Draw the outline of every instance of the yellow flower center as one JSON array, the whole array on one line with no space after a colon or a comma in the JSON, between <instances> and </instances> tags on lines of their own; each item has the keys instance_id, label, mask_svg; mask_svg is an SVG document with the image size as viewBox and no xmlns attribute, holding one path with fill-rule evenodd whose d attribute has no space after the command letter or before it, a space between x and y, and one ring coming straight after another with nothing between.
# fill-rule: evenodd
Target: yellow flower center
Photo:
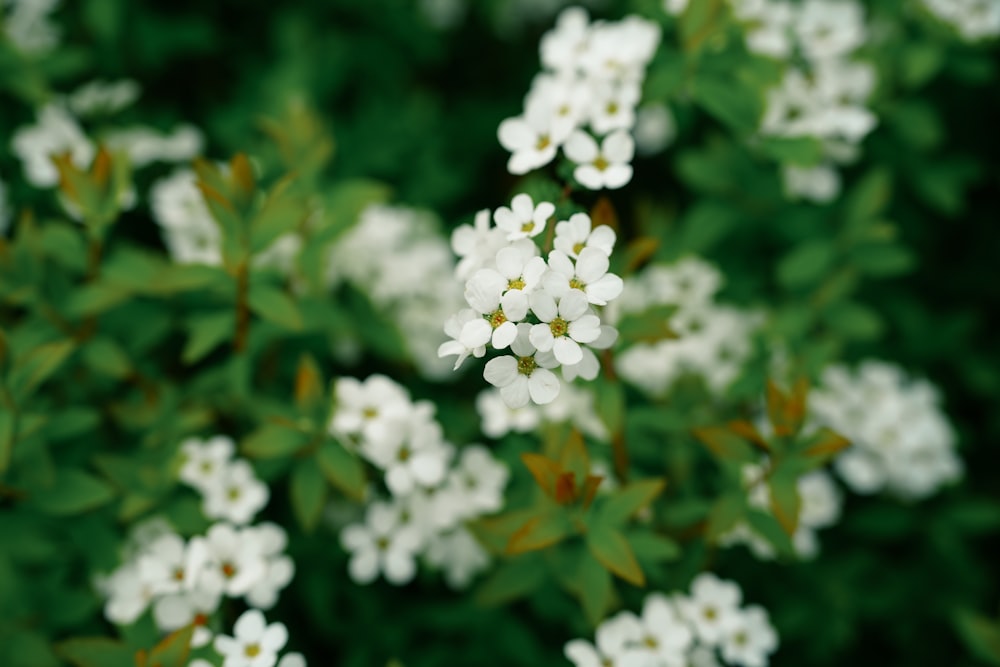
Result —
<instances>
[{"instance_id":1,"label":"yellow flower center","mask_svg":"<svg viewBox=\"0 0 1000 667\"><path fill-rule=\"evenodd\" d=\"M397 459L402 462L406 461L411 457L411 452L409 448L404 446L397 452Z\"/></svg>"},{"instance_id":2,"label":"yellow flower center","mask_svg":"<svg viewBox=\"0 0 1000 667\"><path fill-rule=\"evenodd\" d=\"M598 156L593 163L594 167L600 171L606 170L611 164L602 156Z\"/></svg>"},{"instance_id":3,"label":"yellow flower center","mask_svg":"<svg viewBox=\"0 0 1000 667\"><path fill-rule=\"evenodd\" d=\"M387 550L390 544L389 539L385 537L381 537L376 540L376 546L378 550L383 551Z\"/></svg>"},{"instance_id":4,"label":"yellow flower center","mask_svg":"<svg viewBox=\"0 0 1000 667\"><path fill-rule=\"evenodd\" d=\"M518 357L517 369L519 373L526 376L530 376L536 368L536 363L533 356Z\"/></svg>"},{"instance_id":5,"label":"yellow flower center","mask_svg":"<svg viewBox=\"0 0 1000 667\"><path fill-rule=\"evenodd\" d=\"M487 315L486 318L489 322L492 328L496 329L508 320L502 310L498 308L497 310Z\"/></svg>"},{"instance_id":6,"label":"yellow flower center","mask_svg":"<svg viewBox=\"0 0 1000 667\"><path fill-rule=\"evenodd\" d=\"M582 291L586 289L586 284L585 284L577 278L574 278L569 281L569 286L573 289L577 289Z\"/></svg>"},{"instance_id":7,"label":"yellow flower center","mask_svg":"<svg viewBox=\"0 0 1000 667\"><path fill-rule=\"evenodd\" d=\"M574 245L572 249L574 254L579 255L580 252L586 247L584 243L583 242L579 242L575 244Z\"/></svg>"},{"instance_id":8,"label":"yellow flower center","mask_svg":"<svg viewBox=\"0 0 1000 667\"><path fill-rule=\"evenodd\" d=\"M550 322L550 329L554 337L560 337L565 335L568 330L568 323L564 319L557 317Z\"/></svg>"},{"instance_id":9,"label":"yellow flower center","mask_svg":"<svg viewBox=\"0 0 1000 667\"><path fill-rule=\"evenodd\" d=\"M246 657L253 658L259 655L261 651L259 644L253 643L246 646L244 650Z\"/></svg>"},{"instance_id":10,"label":"yellow flower center","mask_svg":"<svg viewBox=\"0 0 1000 667\"><path fill-rule=\"evenodd\" d=\"M514 289L519 290L523 290L525 286L525 281L520 277L509 281L507 289L509 290Z\"/></svg>"},{"instance_id":11,"label":"yellow flower center","mask_svg":"<svg viewBox=\"0 0 1000 667\"><path fill-rule=\"evenodd\" d=\"M548 135L540 135L536 143L536 149L540 151L545 149L551 145L551 141Z\"/></svg>"},{"instance_id":12,"label":"yellow flower center","mask_svg":"<svg viewBox=\"0 0 1000 667\"><path fill-rule=\"evenodd\" d=\"M224 576L229 579L235 576L237 572L236 568L233 564L228 562L224 562L221 566L221 570Z\"/></svg>"},{"instance_id":13,"label":"yellow flower center","mask_svg":"<svg viewBox=\"0 0 1000 667\"><path fill-rule=\"evenodd\" d=\"M529 233L534 230L535 224L532 220L523 224L521 228L521 232Z\"/></svg>"},{"instance_id":14,"label":"yellow flower center","mask_svg":"<svg viewBox=\"0 0 1000 667\"><path fill-rule=\"evenodd\" d=\"M378 410L373 407L367 407L363 409L362 414L363 418L367 419L371 419L375 418L378 414Z\"/></svg>"}]
</instances>

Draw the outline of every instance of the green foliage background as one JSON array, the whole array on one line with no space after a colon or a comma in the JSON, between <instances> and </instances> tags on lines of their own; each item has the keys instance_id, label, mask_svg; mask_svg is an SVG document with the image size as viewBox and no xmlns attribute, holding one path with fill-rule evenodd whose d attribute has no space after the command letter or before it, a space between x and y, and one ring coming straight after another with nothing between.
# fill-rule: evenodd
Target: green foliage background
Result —
<instances>
[{"instance_id":1,"label":"green foliage background","mask_svg":"<svg viewBox=\"0 0 1000 667\"><path fill-rule=\"evenodd\" d=\"M659 156L636 160L636 181L613 200L626 236L656 235L662 260L695 250L720 266L727 278L726 300L776 308L780 332L797 345L811 373L834 358L893 360L939 384L959 435L967 472L963 483L919 504L850 496L841 523L821 534L822 554L814 563L757 563L742 550L711 553L692 543L681 560L650 576L665 590L683 586L706 562L770 611L782 641L773 665L977 665L988 653L962 639L963 612L996 619L1000 597L1000 411L1000 349L994 339L1000 320L999 254L1000 140L995 118L1000 101L997 45L964 46L945 30L894 0L869 6L870 17L892 27L891 47L872 53L883 82L874 106L881 123L864 144L864 158L845 174L845 198L829 207L787 203L781 195L775 166L740 142L741 120L673 79L674 60L684 58L672 37L650 71L647 88L670 94L681 132L677 143ZM0 68L0 139L33 119L33 107L50 85L63 91L92 78L133 77L145 90L129 119L166 128L183 120L204 129L212 157L269 154L259 118L281 115L295 96L309 101L332 131L337 148L325 183L368 178L388 184L395 201L433 209L449 226L466 220L474 210L507 202L514 185L495 135L499 120L517 113L538 63L537 43L548 22L498 32L492 20L499 2L474 3L464 24L444 33L430 27L413 3L395 0L309 2L81 0L59 10L64 46L42 63ZM171 365L185 344L174 323L186 303L167 313L152 296L102 315L131 365L173 378L154 409L113 369L75 362L45 387L39 408L61 409L44 428L49 465L91 471L56 483L104 509L63 519L58 496L39 503L8 493L0 494L0 664L16 667L56 665L49 643L69 637L111 635L88 583L92 572L114 568L124 526L106 504L118 465L160 466L165 443L224 418L235 435L250 432L252 409L287 397L300 350L328 358L320 333L290 338L277 366L237 410L215 404L220 378ZM287 461L261 461L257 470L274 484L266 516L288 527L298 574L269 617L283 620L312 665L379 666L396 657L406 665L555 665L567 639L592 634L577 604L552 582L509 606L483 608L472 596L451 593L429 574L401 590L382 583L360 588L346 576L346 558L328 531L301 532L288 502ZM444 399L467 396L483 384L474 372L453 387L423 383L406 364L375 352L350 374L387 371L420 396ZM0 147L0 171L18 205L44 218L57 212L52 195L32 189L20 178L20 165L7 145ZM113 230L113 242L160 248L157 229L142 206L124 214ZM456 440L476 439L476 418L468 401L462 410L439 409L445 428ZM196 531L201 520L191 498L169 505L178 525ZM694 456L698 446L686 436L661 434L654 444ZM706 56L697 75L726 77L726 54ZM608 17L660 4L636 0L609 3ZM22 321L23 309L7 301L0 308L4 329ZM31 466L0 482L0 491L31 484ZM815 309L815 294L824 289L836 292L829 310ZM504 443L509 459L533 445L513 439ZM40 294L69 287L50 273ZM693 419L681 402L673 404L680 421ZM846 287L825 282L846 270ZM635 608L642 594L632 589L624 597Z\"/></svg>"}]
</instances>

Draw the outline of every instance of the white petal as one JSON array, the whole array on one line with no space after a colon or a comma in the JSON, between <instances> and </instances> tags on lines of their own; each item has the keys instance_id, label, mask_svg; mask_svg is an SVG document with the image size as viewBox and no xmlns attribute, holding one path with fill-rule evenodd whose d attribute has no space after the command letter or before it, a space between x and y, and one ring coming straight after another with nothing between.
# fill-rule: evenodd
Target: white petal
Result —
<instances>
[{"instance_id":1,"label":"white petal","mask_svg":"<svg viewBox=\"0 0 1000 667\"><path fill-rule=\"evenodd\" d=\"M582 351L579 344L570 338L565 336L560 336L554 340L552 349L556 358L561 364L568 365L573 365L579 363L583 357Z\"/></svg>"},{"instance_id":2,"label":"white petal","mask_svg":"<svg viewBox=\"0 0 1000 667\"><path fill-rule=\"evenodd\" d=\"M445 463L443 458L436 452L426 452L415 456L412 462L411 469L415 478L424 486L433 486L443 479L445 471Z\"/></svg>"},{"instance_id":3,"label":"white petal","mask_svg":"<svg viewBox=\"0 0 1000 667\"><path fill-rule=\"evenodd\" d=\"M595 315L586 315L568 324L568 332L571 338L581 343L590 343L596 340L601 334L600 323L600 318Z\"/></svg>"},{"instance_id":4,"label":"white petal","mask_svg":"<svg viewBox=\"0 0 1000 667\"><path fill-rule=\"evenodd\" d=\"M520 374L513 382L501 388L500 393L501 397L509 408L515 409L523 407L529 403L529 395L528 378Z\"/></svg>"},{"instance_id":5,"label":"white petal","mask_svg":"<svg viewBox=\"0 0 1000 667\"><path fill-rule=\"evenodd\" d=\"M529 301L532 312L543 322L550 322L558 315L558 309L555 300L546 290L536 290L530 294Z\"/></svg>"},{"instance_id":6,"label":"white petal","mask_svg":"<svg viewBox=\"0 0 1000 667\"><path fill-rule=\"evenodd\" d=\"M568 321L576 320L583 316L587 311L589 307L589 303L585 294L578 290L570 290L561 299L558 307L559 315L564 319Z\"/></svg>"},{"instance_id":7,"label":"white petal","mask_svg":"<svg viewBox=\"0 0 1000 667\"><path fill-rule=\"evenodd\" d=\"M616 242L616 233L607 225L599 225L590 235L587 242L588 247L594 247L610 255Z\"/></svg>"},{"instance_id":8,"label":"white petal","mask_svg":"<svg viewBox=\"0 0 1000 667\"><path fill-rule=\"evenodd\" d=\"M515 323L508 321L502 324L493 331L491 341L494 348L500 350L507 348L515 339L517 335L517 328Z\"/></svg>"},{"instance_id":9,"label":"white petal","mask_svg":"<svg viewBox=\"0 0 1000 667\"><path fill-rule=\"evenodd\" d=\"M502 388L512 383L518 377L517 365L517 361L513 356L506 355L491 360L485 365L484 372L484 379L493 386Z\"/></svg>"},{"instance_id":10,"label":"white petal","mask_svg":"<svg viewBox=\"0 0 1000 667\"><path fill-rule=\"evenodd\" d=\"M622 293L623 287L623 282L621 278L614 274L604 274L598 281L588 284L585 291L591 303L598 305L605 305L607 302L616 298Z\"/></svg>"},{"instance_id":11,"label":"white petal","mask_svg":"<svg viewBox=\"0 0 1000 667\"><path fill-rule=\"evenodd\" d=\"M500 304L508 321L517 322L524 319L527 314L529 305L527 294L520 290L510 290L501 297Z\"/></svg>"},{"instance_id":12,"label":"white petal","mask_svg":"<svg viewBox=\"0 0 1000 667\"><path fill-rule=\"evenodd\" d=\"M573 175L578 182L585 187L591 190L598 190L604 187L604 178L603 173L591 164L583 164L575 169Z\"/></svg>"},{"instance_id":13,"label":"white petal","mask_svg":"<svg viewBox=\"0 0 1000 667\"><path fill-rule=\"evenodd\" d=\"M496 255L496 260L497 268L501 275L510 280L520 277L523 269L523 254L516 248L508 246L499 250Z\"/></svg>"},{"instance_id":14,"label":"white petal","mask_svg":"<svg viewBox=\"0 0 1000 667\"><path fill-rule=\"evenodd\" d=\"M549 253L548 260L549 268L560 275L564 276L567 280L571 278L575 275L575 269L572 260L564 253L560 251L553 251Z\"/></svg>"},{"instance_id":15,"label":"white petal","mask_svg":"<svg viewBox=\"0 0 1000 667\"><path fill-rule=\"evenodd\" d=\"M397 549L390 549L385 558L384 566L386 579L394 584L400 585L409 582L413 577L416 571L416 568L413 556L409 551Z\"/></svg>"},{"instance_id":16,"label":"white petal","mask_svg":"<svg viewBox=\"0 0 1000 667\"><path fill-rule=\"evenodd\" d=\"M517 217L518 221L523 223L531 220L534 210L533 201L529 195L522 193L515 196L512 200L511 205L511 209Z\"/></svg>"},{"instance_id":17,"label":"white petal","mask_svg":"<svg viewBox=\"0 0 1000 667\"><path fill-rule=\"evenodd\" d=\"M543 352L552 349L554 342L554 337L548 324L542 323L532 326L530 333L529 339L532 345L538 350Z\"/></svg>"},{"instance_id":18,"label":"white petal","mask_svg":"<svg viewBox=\"0 0 1000 667\"><path fill-rule=\"evenodd\" d=\"M236 622L234 626L234 636L241 640L257 641L265 630L266 624L263 614L258 610L252 609L243 613Z\"/></svg>"},{"instance_id":19,"label":"white petal","mask_svg":"<svg viewBox=\"0 0 1000 667\"><path fill-rule=\"evenodd\" d=\"M540 202L534 212L532 219L536 224L535 232L536 235L552 216L555 211L555 205L549 202Z\"/></svg>"},{"instance_id":20,"label":"white petal","mask_svg":"<svg viewBox=\"0 0 1000 667\"><path fill-rule=\"evenodd\" d=\"M369 583L375 579L378 573L378 564L376 552L373 548L372 550L357 551L351 559L348 566L349 573L353 581L360 584L365 584Z\"/></svg>"},{"instance_id":21,"label":"white petal","mask_svg":"<svg viewBox=\"0 0 1000 667\"><path fill-rule=\"evenodd\" d=\"M610 189L616 189L624 186L631 180L633 173L633 169L631 165L627 164L613 164L604 171L604 182L606 187Z\"/></svg>"},{"instance_id":22,"label":"white petal","mask_svg":"<svg viewBox=\"0 0 1000 667\"><path fill-rule=\"evenodd\" d=\"M556 375L547 369L541 368L536 368L532 374L527 380L528 391L533 402L540 405L548 404L556 398L560 389L560 383Z\"/></svg>"},{"instance_id":23,"label":"white petal","mask_svg":"<svg viewBox=\"0 0 1000 667\"><path fill-rule=\"evenodd\" d=\"M476 319L468 322L463 326L459 337L459 341L465 348L470 349L476 348L485 345L490 339L493 333L492 327L488 321L478 316Z\"/></svg>"},{"instance_id":24,"label":"white petal","mask_svg":"<svg viewBox=\"0 0 1000 667\"><path fill-rule=\"evenodd\" d=\"M583 283L588 285L593 282L597 281L601 276L605 275L609 267L609 259L607 255L599 250L587 247L582 250L576 264L576 274Z\"/></svg>"},{"instance_id":25,"label":"white petal","mask_svg":"<svg viewBox=\"0 0 1000 667\"><path fill-rule=\"evenodd\" d=\"M498 127L498 139L502 146L509 151L516 152L535 143L536 139L535 133L525 121L519 117L505 119Z\"/></svg>"},{"instance_id":26,"label":"white petal","mask_svg":"<svg viewBox=\"0 0 1000 667\"><path fill-rule=\"evenodd\" d=\"M599 155L599 151L596 141L588 134L582 131L575 131L567 140L563 146L563 150L565 154L569 159L579 164L591 162Z\"/></svg>"},{"instance_id":27,"label":"white petal","mask_svg":"<svg viewBox=\"0 0 1000 667\"><path fill-rule=\"evenodd\" d=\"M283 623L275 622L269 625L263 634L260 641L261 648L275 653L281 650L286 644L288 637L287 629Z\"/></svg>"},{"instance_id":28,"label":"white petal","mask_svg":"<svg viewBox=\"0 0 1000 667\"><path fill-rule=\"evenodd\" d=\"M602 142L602 153L607 160L612 163L621 163L630 162L634 155L634 142L630 134L623 130L618 130L608 135Z\"/></svg>"}]
</instances>

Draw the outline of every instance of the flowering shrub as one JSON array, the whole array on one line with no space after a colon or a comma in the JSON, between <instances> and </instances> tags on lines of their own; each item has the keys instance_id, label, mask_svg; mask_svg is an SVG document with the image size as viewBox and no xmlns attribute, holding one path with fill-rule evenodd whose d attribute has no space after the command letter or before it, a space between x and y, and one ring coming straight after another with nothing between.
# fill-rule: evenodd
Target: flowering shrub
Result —
<instances>
[{"instance_id":1,"label":"flowering shrub","mask_svg":"<svg viewBox=\"0 0 1000 667\"><path fill-rule=\"evenodd\" d=\"M120 0L0 0L0 460L0 665L7 667L301 667L308 665L554 665L640 667L1000 663L995 556L1000 528L996 451L1000 369L989 308L996 208L997 0L800 0L591 0L572 7L559 0L440 0L309 3L131 3Z\"/></svg>"}]
</instances>

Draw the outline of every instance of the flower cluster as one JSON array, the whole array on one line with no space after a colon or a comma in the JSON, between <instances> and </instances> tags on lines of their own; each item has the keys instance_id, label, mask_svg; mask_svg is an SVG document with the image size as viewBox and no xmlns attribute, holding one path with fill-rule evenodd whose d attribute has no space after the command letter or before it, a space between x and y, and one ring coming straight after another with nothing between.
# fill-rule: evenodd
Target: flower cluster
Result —
<instances>
[{"instance_id":1,"label":"flower cluster","mask_svg":"<svg viewBox=\"0 0 1000 667\"><path fill-rule=\"evenodd\" d=\"M723 581L709 573L701 573L692 583L690 595L667 596L659 593L648 594L640 616L626 610L604 621L597 629L594 645L585 640L574 640L567 643L564 650L566 657L578 667L599 667L603 665L614 665L618 667L671 667L689 665L700 667L719 666L719 656L725 664L746 667L765 667L770 655L777 648L778 640L766 611L758 606L740 607L742 592L736 583Z\"/></svg>"},{"instance_id":2,"label":"flower cluster","mask_svg":"<svg viewBox=\"0 0 1000 667\"><path fill-rule=\"evenodd\" d=\"M3 0L0 4L0 34L7 38L17 49L26 54L37 55L45 54L58 46L60 38L60 30L52 21L50 16L58 7L60 0Z\"/></svg>"},{"instance_id":3,"label":"flower cluster","mask_svg":"<svg viewBox=\"0 0 1000 667\"><path fill-rule=\"evenodd\" d=\"M351 554L348 571L355 582L368 584L381 574L390 582L399 585L409 582L416 573L416 559L422 555L430 566L444 570L446 581L455 588L466 586L474 575L488 564L488 557L462 523L500 509L509 473L482 445L465 445L456 455L456 448L445 441L440 424L434 418L434 405L426 401L413 402L405 389L383 375L373 375L362 382L352 378L340 378L335 385L335 405L329 431L350 446L383 474L389 499L375 499L369 504L363 521L344 526L340 541Z\"/></svg>"},{"instance_id":4,"label":"flower cluster","mask_svg":"<svg viewBox=\"0 0 1000 667\"><path fill-rule=\"evenodd\" d=\"M224 659L222 667L306 667L305 658L299 653L287 653L278 660L278 654L287 642L288 634L286 626L279 622L267 623L263 614L258 609L250 609L243 613L234 624L233 636L221 635L216 636L213 647ZM212 662L199 658L191 662L188 667L214 667Z\"/></svg>"},{"instance_id":5,"label":"flower cluster","mask_svg":"<svg viewBox=\"0 0 1000 667\"><path fill-rule=\"evenodd\" d=\"M819 552L820 547L816 533L818 529L829 527L837 522L841 513L842 497L830 475L823 470L809 472L798 479L797 488L800 503L797 528L791 540L799 558L814 558ZM741 521L719 538L718 543L723 546L745 544L756 557L762 560L770 560L776 557L776 551L768 540L757 533L745 522ZM748 493L749 505L758 510L770 513L771 501L770 492L766 482L766 465L746 465L742 472L743 483Z\"/></svg>"},{"instance_id":6,"label":"flower cluster","mask_svg":"<svg viewBox=\"0 0 1000 667\"><path fill-rule=\"evenodd\" d=\"M202 494L202 512L207 518L226 521L236 525L245 525L251 522L256 514L267 504L269 497L269 487L257 478L250 463L244 459L232 459L235 447L231 438L224 436L216 436L204 441L197 438L190 438L181 443L181 453L184 460L179 473L179 478Z\"/></svg>"},{"instance_id":7,"label":"flower cluster","mask_svg":"<svg viewBox=\"0 0 1000 667\"><path fill-rule=\"evenodd\" d=\"M539 406L530 403L521 407L513 408L507 405L497 388L487 389L479 393L476 399L476 408L481 420L481 431L490 438L501 438L511 432L524 433L535 431L542 423L570 423L582 433L596 439L606 439L609 434L606 426L596 414L594 393L583 387L572 384L567 384L562 387L558 396L550 403Z\"/></svg>"},{"instance_id":8,"label":"flower cluster","mask_svg":"<svg viewBox=\"0 0 1000 667\"><path fill-rule=\"evenodd\" d=\"M367 294L375 307L395 324L401 333L420 372L426 376L438 378L448 373L450 367L439 360L435 350L441 342L440 323L462 303L461 291L453 278L454 260L431 215L410 208L373 205L363 211L357 223L332 246L327 264L327 279L331 287L344 280Z\"/></svg>"},{"instance_id":9,"label":"flower cluster","mask_svg":"<svg viewBox=\"0 0 1000 667\"><path fill-rule=\"evenodd\" d=\"M220 228L210 212L201 192L196 185L198 176L191 169L181 168L154 183L151 192L151 205L153 217L162 229L167 250L175 262L183 264L200 264L218 266L222 263L221 245L222 241ZM283 274L289 274L293 263L301 248L302 242L300 237L291 232L280 236L269 246L253 257L253 266L272 268Z\"/></svg>"},{"instance_id":10,"label":"flower cluster","mask_svg":"<svg viewBox=\"0 0 1000 667\"><path fill-rule=\"evenodd\" d=\"M579 377L592 381L599 373L599 363L592 349L606 349L614 343L618 331L602 322L595 308L607 305L621 294L624 284L619 276L608 272L616 235L606 224L594 228L588 214L578 213L554 225L554 248L543 258L533 239L544 231L556 209L550 202L535 204L526 193L514 196L510 208L501 207L492 215L497 226L491 228L485 214L477 216L476 226L456 229L453 245L464 255L455 272L460 277L471 274L464 284L467 307L454 315L445 323L445 332L453 339L439 346L438 356L456 356L456 370L468 356L484 357L488 348L513 352L488 361L483 377L497 388L509 408L520 408L531 402L541 405L551 403L559 394L561 383L553 370L559 367L566 382Z\"/></svg>"},{"instance_id":11,"label":"flower cluster","mask_svg":"<svg viewBox=\"0 0 1000 667\"><path fill-rule=\"evenodd\" d=\"M751 352L751 336L761 323L760 315L716 304L713 298L721 286L721 275L714 267L699 259L688 257L671 266L652 265L627 282L616 312L618 318L643 312L654 306L676 306L670 325L679 338L649 343L634 343L616 356L616 369L625 380L655 396L664 395L682 375L689 374L702 378L707 387L717 394L724 392L740 373Z\"/></svg>"},{"instance_id":12,"label":"flower cluster","mask_svg":"<svg viewBox=\"0 0 1000 667\"><path fill-rule=\"evenodd\" d=\"M806 0L800 4L771 0L733 0L734 13L746 26L747 47L756 53L787 60L798 54L802 62L788 68L780 85L769 91L761 131L765 136L786 137L814 137L823 143L824 159L818 164L784 166L785 186L790 196L825 202L833 200L840 191L840 178L833 164L853 161L856 157L859 144L876 125L877 118L865 105L876 84L875 68L869 63L852 60L853 53L866 42L867 34L863 5L855 0Z\"/></svg>"},{"instance_id":13,"label":"flower cluster","mask_svg":"<svg viewBox=\"0 0 1000 667\"><path fill-rule=\"evenodd\" d=\"M1000 35L1000 3L996 0L921 0L924 7L938 19L952 26L964 40L972 42L993 37Z\"/></svg>"},{"instance_id":14,"label":"flower cluster","mask_svg":"<svg viewBox=\"0 0 1000 667\"><path fill-rule=\"evenodd\" d=\"M545 69L537 75L525 100L522 115L504 120L498 128L498 140L511 154L507 169L514 174L523 174L552 162L560 146L567 158L576 164L573 178L589 189L620 188L631 180L635 145L629 130L634 126L645 70L659 44L660 30L656 24L634 16L615 22L591 22L585 10L571 7L561 13L555 28L544 36L540 44L541 60Z\"/></svg>"},{"instance_id":15,"label":"flower cluster","mask_svg":"<svg viewBox=\"0 0 1000 667\"><path fill-rule=\"evenodd\" d=\"M941 485L958 480L962 473L962 464L955 452L956 436L941 408L937 390L928 381L911 379L898 367L882 361L866 361L854 372L841 365L831 366L824 371L820 385L811 392L809 398L809 416L817 423L835 430L851 440L853 446L839 455L835 462L835 469L847 485L856 492L867 494L885 490L901 497L915 499L929 496Z\"/></svg>"},{"instance_id":16,"label":"flower cluster","mask_svg":"<svg viewBox=\"0 0 1000 667\"><path fill-rule=\"evenodd\" d=\"M133 623L150 607L155 625L163 632L173 631L193 623L196 627L192 642L195 647L207 645L212 639L211 622L223 598L242 598L249 606L259 609L269 609L276 603L279 593L290 581L294 573L294 564L284 553L287 541L286 531L274 524L264 523L250 527L237 527L227 523L215 523L204 535L185 540L164 521L142 526L133 537L135 544L122 565L98 584L106 599L105 616L114 623L124 625Z\"/></svg>"}]
</instances>

